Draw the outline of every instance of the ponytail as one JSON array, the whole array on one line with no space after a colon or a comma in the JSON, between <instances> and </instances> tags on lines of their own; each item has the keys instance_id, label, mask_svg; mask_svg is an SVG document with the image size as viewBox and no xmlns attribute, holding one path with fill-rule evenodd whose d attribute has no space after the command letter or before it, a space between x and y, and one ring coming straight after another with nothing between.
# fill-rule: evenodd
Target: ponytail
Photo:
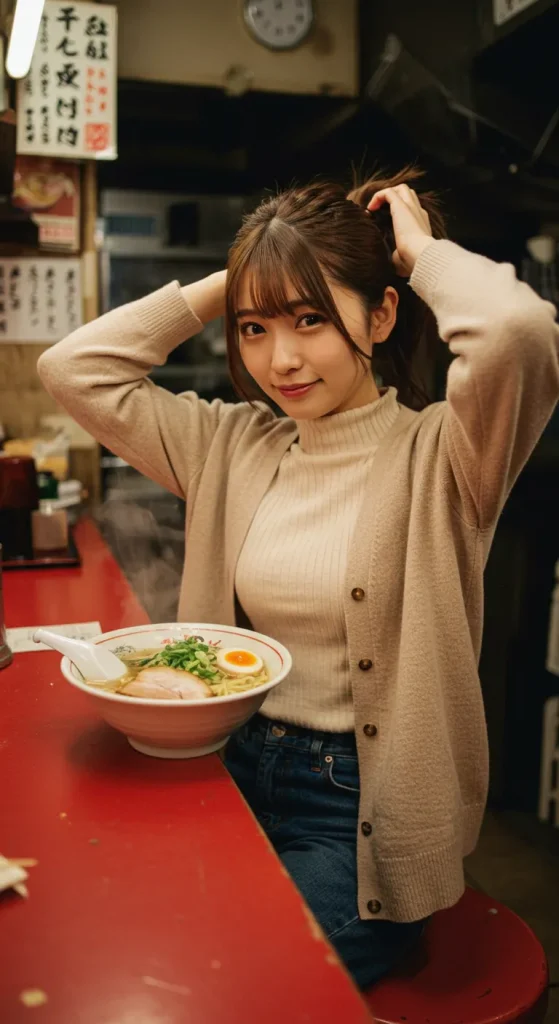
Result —
<instances>
[{"instance_id":1,"label":"ponytail","mask_svg":"<svg viewBox=\"0 0 559 1024\"><path fill-rule=\"evenodd\" d=\"M433 360L439 338L435 317L429 308L409 286L408 281L398 276L394 269L392 285L398 293L399 301L396 323L388 339L382 345L375 348L375 367L385 383L395 386L398 390L400 401L411 408L420 409L429 403L428 386L424 381L425 367ZM347 198L365 211L377 192L405 184L415 189L423 176L423 172L413 167L407 167L392 177L372 176L361 184L355 183ZM429 216L433 237L439 239L447 237L445 224L436 195L432 191L419 192L420 203ZM370 214L382 238L391 262L396 246L389 204L385 204Z\"/></svg>"}]
</instances>

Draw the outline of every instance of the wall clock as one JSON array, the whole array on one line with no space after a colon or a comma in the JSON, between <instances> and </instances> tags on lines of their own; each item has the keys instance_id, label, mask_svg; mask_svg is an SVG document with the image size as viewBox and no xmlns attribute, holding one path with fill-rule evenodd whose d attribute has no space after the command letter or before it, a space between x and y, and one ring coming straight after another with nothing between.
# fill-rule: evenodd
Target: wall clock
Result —
<instances>
[{"instance_id":1,"label":"wall clock","mask_svg":"<svg viewBox=\"0 0 559 1024\"><path fill-rule=\"evenodd\" d=\"M302 44L309 34L314 24L314 7L313 0L244 0L243 15L246 27L259 43L272 50L284 50L293 49Z\"/></svg>"}]
</instances>

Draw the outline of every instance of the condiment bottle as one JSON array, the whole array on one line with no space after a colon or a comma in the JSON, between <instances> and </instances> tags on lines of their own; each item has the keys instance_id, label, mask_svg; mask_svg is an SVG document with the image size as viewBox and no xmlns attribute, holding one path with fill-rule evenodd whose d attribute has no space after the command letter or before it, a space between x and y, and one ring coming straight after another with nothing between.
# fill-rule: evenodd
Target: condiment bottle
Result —
<instances>
[{"instance_id":1,"label":"condiment bottle","mask_svg":"<svg viewBox=\"0 0 559 1024\"><path fill-rule=\"evenodd\" d=\"M55 509L48 501L43 501L40 509L32 512L32 534L34 551L38 554L42 552L64 549L68 547L68 519L66 509Z\"/></svg>"},{"instance_id":2,"label":"condiment bottle","mask_svg":"<svg viewBox=\"0 0 559 1024\"><path fill-rule=\"evenodd\" d=\"M34 459L28 456L12 456L1 454L0 459L0 542L4 546L4 561L33 559L31 523L31 511L38 508L39 498Z\"/></svg>"}]
</instances>

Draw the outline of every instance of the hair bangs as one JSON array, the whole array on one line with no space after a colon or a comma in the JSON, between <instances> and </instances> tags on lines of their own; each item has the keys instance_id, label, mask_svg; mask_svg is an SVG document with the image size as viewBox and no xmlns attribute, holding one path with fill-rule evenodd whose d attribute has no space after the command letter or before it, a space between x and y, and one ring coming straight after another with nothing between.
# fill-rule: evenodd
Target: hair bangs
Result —
<instances>
[{"instance_id":1,"label":"hair bangs","mask_svg":"<svg viewBox=\"0 0 559 1024\"><path fill-rule=\"evenodd\" d=\"M261 235L249 254L237 282L237 302L242 283L248 282L251 308L262 318L268 319L291 314L293 310L293 303L303 301L313 308L331 317L335 312L335 305L322 270L316 257L299 235L283 222L275 219Z\"/></svg>"}]
</instances>

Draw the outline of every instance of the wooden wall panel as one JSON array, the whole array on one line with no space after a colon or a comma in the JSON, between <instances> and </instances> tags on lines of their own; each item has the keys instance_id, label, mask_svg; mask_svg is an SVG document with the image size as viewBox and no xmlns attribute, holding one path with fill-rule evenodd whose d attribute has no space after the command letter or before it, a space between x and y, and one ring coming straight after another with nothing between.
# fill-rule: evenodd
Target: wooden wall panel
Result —
<instances>
[{"instance_id":1,"label":"wooden wall panel","mask_svg":"<svg viewBox=\"0 0 559 1024\"><path fill-rule=\"evenodd\" d=\"M46 392L40 382L36 368L39 355L49 346L37 344L1 344L0 349L0 422L9 435L28 436L34 433L41 415L60 411L60 407Z\"/></svg>"}]
</instances>

